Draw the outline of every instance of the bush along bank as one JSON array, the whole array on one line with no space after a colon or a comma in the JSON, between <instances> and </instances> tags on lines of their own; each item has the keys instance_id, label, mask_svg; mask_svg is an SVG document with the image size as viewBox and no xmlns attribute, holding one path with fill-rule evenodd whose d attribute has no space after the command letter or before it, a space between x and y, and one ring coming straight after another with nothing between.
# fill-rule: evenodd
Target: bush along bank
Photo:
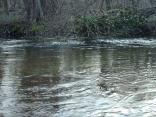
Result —
<instances>
[{"instance_id":1,"label":"bush along bank","mask_svg":"<svg viewBox=\"0 0 156 117\"><path fill-rule=\"evenodd\" d=\"M155 26L153 26L152 22L155 22L156 20L152 21L149 24L148 18L147 18L140 14L137 10L125 9L114 9L116 10L111 10L101 15L89 16L83 16L75 18L74 25L74 29L77 34L78 35L82 37L93 37L100 36L119 37L134 37L147 36L151 36L156 35L154 29L155 31Z\"/></svg>"},{"instance_id":2,"label":"bush along bank","mask_svg":"<svg viewBox=\"0 0 156 117\"><path fill-rule=\"evenodd\" d=\"M13 22L9 23L3 23L5 24L1 23L0 26L0 37L6 37L11 38L9 37L13 38L12 37L18 38L26 36L28 37L29 36L34 36L38 34L44 30L44 25L41 23L36 23L20 22Z\"/></svg>"}]
</instances>

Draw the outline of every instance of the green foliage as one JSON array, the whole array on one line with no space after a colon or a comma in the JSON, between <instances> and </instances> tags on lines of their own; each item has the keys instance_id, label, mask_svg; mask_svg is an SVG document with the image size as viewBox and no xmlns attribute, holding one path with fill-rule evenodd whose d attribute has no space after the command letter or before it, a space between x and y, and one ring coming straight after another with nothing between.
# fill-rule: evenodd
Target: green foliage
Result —
<instances>
[{"instance_id":1,"label":"green foliage","mask_svg":"<svg viewBox=\"0 0 156 117\"><path fill-rule=\"evenodd\" d=\"M96 35L98 26L97 19L97 17L91 16L89 17L80 17L75 20L75 31L78 32L79 35L86 37L88 37Z\"/></svg>"},{"instance_id":2,"label":"green foliage","mask_svg":"<svg viewBox=\"0 0 156 117\"><path fill-rule=\"evenodd\" d=\"M26 35L28 27L28 25L24 22L10 22L12 23L0 24L0 36L9 37L19 37L25 35Z\"/></svg>"},{"instance_id":3,"label":"green foliage","mask_svg":"<svg viewBox=\"0 0 156 117\"><path fill-rule=\"evenodd\" d=\"M40 32L44 30L44 25L43 24L33 23L31 27L30 32L35 33L35 34Z\"/></svg>"},{"instance_id":4,"label":"green foliage","mask_svg":"<svg viewBox=\"0 0 156 117\"><path fill-rule=\"evenodd\" d=\"M40 23L41 24L37 23L32 23L32 24L25 22L10 22L12 23L5 24L1 24L0 27L0 36L3 35L1 36L12 37L16 37L29 36L33 36L39 33L44 30L44 25Z\"/></svg>"},{"instance_id":5,"label":"green foliage","mask_svg":"<svg viewBox=\"0 0 156 117\"><path fill-rule=\"evenodd\" d=\"M76 18L75 23L74 21L75 27L75 29L76 33L80 36L88 37L92 37L97 35L104 36L110 36L108 35L117 36L126 36L126 37L130 36L134 35L132 36L142 35L144 30L143 30L146 23L147 22L145 18L137 13L138 12L133 10L127 9L121 10L117 9L116 10L112 10L100 16L89 16Z\"/></svg>"},{"instance_id":6,"label":"green foliage","mask_svg":"<svg viewBox=\"0 0 156 117\"><path fill-rule=\"evenodd\" d=\"M22 35L26 33L26 25L21 23L15 22L9 25L9 33L12 35Z\"/></svg>"}]
</instances>

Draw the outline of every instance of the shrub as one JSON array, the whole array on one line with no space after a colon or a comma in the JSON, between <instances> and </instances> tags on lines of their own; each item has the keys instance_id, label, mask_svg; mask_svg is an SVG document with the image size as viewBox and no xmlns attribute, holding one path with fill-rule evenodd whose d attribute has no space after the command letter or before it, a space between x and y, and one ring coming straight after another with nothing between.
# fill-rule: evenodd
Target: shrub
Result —
<instances>
[{"instance_id":1,"label":"shrub","mask_svg":"<svg viewBox=\"0 0 156 117\"><path fill-rule=\"evenodd\" d=\"M22 22L12 22L10 23L4 24L0 24L0 36L3 37L20 37L26 35L28 27L30 26L26 24L28 23Z\"/></svg>"},{"instance_id":2,"label":"shrub","mask_svg":"<svg viewBox=\"0 0 156 117\"><path fill-rule=\"evenodd\" d=\"M31 24L27 22L10 22L12 23L5 24L1 24L0 27L0 36L3 37L1 36L6 37L16 37L29 36L33 36L39 33L44 30L44 25L40 23L41 24L37 23L33 23Z\"/></svg>"},{"instance_id":3,"label":"shrub","mask_svg":"<svg viewBox=\"0 0 156 117\"><path fill-rule=\"evenodd\" d=\"M44 25L43 24L33 23L32 24L30 30L31 33L35 34L40 32L44 30Z\"/></svg>"},{"instance_id":4,"label":"shrub","mask_svg":"<svg viewBox=\"0 0 156 117\"><path fill-rule=\"evenodd\" d=\"M146 22L147 22L145 17L142 16L134 10L126 9L121 9L123 10L115 9L117 10L112 10L100 16L92 16L80 17L76 18L75 23L74 21L75 26L75 30L78 35L80 36L89 37L93 37L98 35L102 36L106 36L110 35L115 36L126 36L126 37L134 35L133 36L143 35L143 27L145 27Z\"/></svg>"},{"instance_id":5,"label":"shrub","mask_svg":"<svg viewBox=\"0 0 156 117\"><path fill-rule=\"evenodd\" d=\"M97 17L91 16L89 17L80 17L75 20L75 30L78 34L78 35L86 37L88 37L96 35L98 26L97 21Z\"/></svg>"}]
</instances>

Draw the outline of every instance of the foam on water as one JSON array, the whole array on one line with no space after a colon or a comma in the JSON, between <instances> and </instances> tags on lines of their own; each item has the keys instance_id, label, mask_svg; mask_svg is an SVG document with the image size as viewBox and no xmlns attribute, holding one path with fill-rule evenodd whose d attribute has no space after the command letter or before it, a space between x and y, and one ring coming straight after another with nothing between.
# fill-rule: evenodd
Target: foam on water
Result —
<instances>
[{"instance_id":1,"label":"foam on water","mask_svg":"<svg viewBox=\"0 0 156 117\"><path fill-rule=\"evenodd\" d=\"M39 48L48 47L75 47L79 46L88 47L98 47L96 46L103 47L111 45L116 46L130 47L128 46L135 47L145 46L152 47L156 47L156 39L154 38L149 38L151 39L145 38L138 38L128 39L124 38L126 39L98 39L92 40L89 42L85 42L85 40L81 40L77 39L78 40L73 39L69 39L61 41L62 40L58 41L54 39L44 39L36 40L38 39L28 40L11 40L12 39L5 41L7 40L1 39L0 43L0 47L3 48L7 48L18 47L16 48L23 47L41 47Z\"/></svg>"}]
</instances>

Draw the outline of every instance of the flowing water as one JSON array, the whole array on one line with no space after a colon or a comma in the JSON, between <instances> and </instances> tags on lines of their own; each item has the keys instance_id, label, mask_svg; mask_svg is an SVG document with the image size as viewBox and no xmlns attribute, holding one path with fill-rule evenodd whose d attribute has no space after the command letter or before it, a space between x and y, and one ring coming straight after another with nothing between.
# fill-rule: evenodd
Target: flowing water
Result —
<instances>
[{"instance_id":1,"label":"flowing water","mask_svg":"<svg viewBox=\"0 0 156 117\"><path fill-rule=\"evenodd\" d=\"M53 41L49 40L45 41L31 40L33 41L23 40L1 40L0 43L0 117L75 117L156 117L156 44L156 40L152 39L143 39L103 40L93 41L92 44L87 44L73 40L62 42Z\"/></svg>"}]
</instances>

